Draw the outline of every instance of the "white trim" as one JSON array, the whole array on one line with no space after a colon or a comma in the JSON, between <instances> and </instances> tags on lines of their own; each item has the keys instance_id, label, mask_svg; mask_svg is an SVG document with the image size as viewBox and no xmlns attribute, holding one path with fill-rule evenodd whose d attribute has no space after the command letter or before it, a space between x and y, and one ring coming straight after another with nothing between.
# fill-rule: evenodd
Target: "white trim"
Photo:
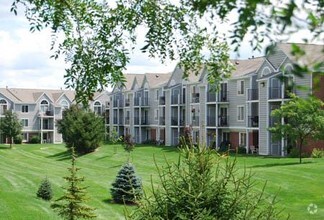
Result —
<instances>
[{"instance_id":1,"label":"white trim","mask_svg":"<svg viewBox=\"0 0 324 220\"><path fill-rule=\"evenodd\" d=\"M245 114L245 106L243 105L237 105L237 117L236 118L238 122L243 122L245 117L244 118ZM240 120L239 119L239 111L240 113L239 108L243 108L243 113L242 118L244 119Z\"/></svg>"},{"instance_id":2,"label":"white trim","mask_svg":"<svg viewBox=\"0 0 324 220\"><path fill-rule=\"evenodd\" d=\"M247 140L247 133L245 132L239 132L239 146L243 145L244 146L246 147L248 145ZM243 144L241 144L242 138L241 140L241 135L244 134L245 136L245 145Z\"/></svg>"}]
</instances>

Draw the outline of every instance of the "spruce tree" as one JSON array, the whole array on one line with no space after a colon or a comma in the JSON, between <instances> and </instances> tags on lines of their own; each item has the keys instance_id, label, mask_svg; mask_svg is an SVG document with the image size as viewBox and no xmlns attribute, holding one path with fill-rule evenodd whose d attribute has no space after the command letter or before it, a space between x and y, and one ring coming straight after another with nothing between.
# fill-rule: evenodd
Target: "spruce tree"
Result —
<instances>
[{"instance_id":1,"label":"spruce tree","mask_svg":"<svg viewBox=\"0 0 324 220\"><path fill-rule=\"evenodd\" d=\"M130 163L126 163L126 164L122 166L116 177L115 181L112 185L111 191L112 199L117 203L134 204L139 199L140 199L143 193L141 179L137 176L136 175L134 166Z\"/></svg>"},{"instance_id":2,"label":"spruce tree","mask_svg":"<svg viewBox=\"0 0 324 220\"><path fill-rule=\"evenodd\" d=\"M84 180L84 177L78 177L77 172L81 169L76 167L75 168L76 156L74 152L74 148L72 147L72 153L71 166L68 170L70 174L69 176L63 177L68 183L68 187L62 187L66 191L64 195L55 201L51 206L54 210L58 212L59 215L65 219L72 220L82 218L86 219L95 218L94 209L85 205L84 202L88 199L86 195L86 187L81 186L81 184Z\"/></svg>"},{"instance_id":3,"label":"spruce tree","mask_svg":"<svg viewBox=\"0 0 324 220\"><path fill-rule=\"evenodd\" d=\"M37 192L37 197L42 198L44 200L51 200L53 196L52 187L51 189L51 184L47 178L45 178L41 183Z\"/></svg>"}]
</instances>

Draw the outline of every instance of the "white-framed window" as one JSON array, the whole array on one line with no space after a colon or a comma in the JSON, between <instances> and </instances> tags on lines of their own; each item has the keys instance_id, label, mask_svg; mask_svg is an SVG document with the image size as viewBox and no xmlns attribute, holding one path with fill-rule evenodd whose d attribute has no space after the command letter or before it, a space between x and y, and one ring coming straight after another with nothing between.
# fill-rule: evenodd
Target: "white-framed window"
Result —
<instances>
[{"instance_id":1,"label":"white-framed window","mask_svg":"<svg viewBox=\"0 0 324 220\"><path fill-rule=\"evenodd\" d=\"M28 127L28 119L21 119L21 125L24 127Z\"/></svg>"},{"instance_id":2,"label":"white-framed window","mask_svg":"<svg viewBox=\"0 0 324 220\"><path fill-rule=\"evenodd\" d=\"M62 100L60 103L62 108L62 110L68 109L69 108L69 104L66 100Z\"/></svg>"},{"instance_id":3,"label":"white-framed window","mask_svg":"<svg viewBox=\"0 0 324 220\"><path fill-rule=\"evenodd\" d=\"M157 121L158 120L159 110L157 109L155 109L154 114L154 120Z\"/></svg>"},{"instance_id":4,"label":"white-framed window","mask_svg":"<svg viewBox=\"0 0 324 220\"><path fill-rule=\"evenodd\" d=\"M28 113L28 109L29 111L28 106L29 105L22 105L22 112L24 113Z\"/></svg>"},{"instance_id":5,"label":"white-framed window","mask_svg":"<svg viewBox=\"0 0 324 220\"><path fill-rule=\"evenodd\" d=\"M8 108L8 105L6 100L4 99L0 99L0 115L3 115Z\"/></svg>"},{"instance_id":6,"label":"white-framed window","mask_svg":"<svg viewBox=\"0 0 324 220\"><path fill-rule=\"evenodd\" d=\"M95 101L94 104L94 112L99 115L102 113L102 106L100 102L99 101Z\"/></svg>"},{"instance_id":7,"label":"white-framed window","mask_svg":"<svg viewBox=\"0 0 324 220\"><path fill-rule=\"evenodd\" d=\"M265 76L271 73L271 72L270 68L266 66L266 67L263 68L261 75L261 77Z\"/></svg>"},{"instance_id":8,"label":"white-framed window","mask_svg":"<svg viewBox=\"0 0 324 220\"><path fill-rule=\"evenodd\" d=\"M244 93L245 88L245 84L244 80L238 80L237 83L237 94L239 95L243 95Z\"/></svg>"},{"instance_id":9,"label":"white-framed window","mask_svg":"<svg viewBox=\"0 0 324 220\"><path fill-rule=\"evenodd\" d=\"M241 106L237 106L237 120L240 121L244 121L244 106L243 105Z\"/></svg>"},{"instance_id":10,"label":"white-framed window","mask_svg":"<svg viewBox=\"0 0 324 220\"><path fill-rule=\"evenodd\" d=\"M44 113L49 110L49 104L47 100L42 100L40 104L40 108L43 113Z\"/></svg>"},{"instance_id":11,"label":"white-framed window","mask_svg":"<svg viewBox=\"0 0 324 220\"><path fill-rule=\"evenodd\" d=\"M247 144L247 137L245 132L240 132L239 135L239 146L246 146Z\"/></svg>"}]
</instances>

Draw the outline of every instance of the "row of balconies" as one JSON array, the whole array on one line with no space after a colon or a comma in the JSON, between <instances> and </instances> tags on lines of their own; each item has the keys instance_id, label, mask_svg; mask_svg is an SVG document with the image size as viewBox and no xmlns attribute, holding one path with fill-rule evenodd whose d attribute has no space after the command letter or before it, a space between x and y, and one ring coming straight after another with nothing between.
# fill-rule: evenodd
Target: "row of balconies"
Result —
<instances>
[{"instance_id":1,"label":"row of balconies","mask_svg":"<svg viewBox=\"0 0 324 220\"><path fill-rule=\"evenodd\" d=\"M268 99L272 100L273 99L285 99L290 98L290 93L295 93L295 90L291 89L288 89L283 92L282 89L282 87L269 87L269 92ZM248 99L249 101L254 100L259 100L259 90L257 89L248 89Z\"/></svg>"}]
</instances>

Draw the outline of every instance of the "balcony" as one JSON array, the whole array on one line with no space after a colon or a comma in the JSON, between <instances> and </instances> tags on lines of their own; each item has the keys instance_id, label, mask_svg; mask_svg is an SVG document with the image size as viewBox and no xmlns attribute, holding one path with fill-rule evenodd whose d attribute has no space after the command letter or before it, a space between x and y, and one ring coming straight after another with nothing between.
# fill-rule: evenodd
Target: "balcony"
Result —
<instances>
[{"instance_id":1,"label":"balcony","mask_svg":"<svg viewBox=\"0 0 324 220\"><path fill-rule=\"evenodd\" d=\"M248 126L251 127L258 127L259 125L259 116L249 116L248 119Z\"/></svg>"},{"instance_id":2,"label":"balcony","mask_svg":"<svg viewBox=\"0 0 324 220\"><path fill-rule=\"evenodd\" d=\"M54 116L54 111L50 110L48 110L44 111L44 112L40 110L39 112L39 116L42 117L50 117Z\"/></svg>"},{"instance_id":3,"label":"balcony","mask_svg":"<svg viewBox=\"0 0 324 220\"><path fill-rule=\"evenodd\" d=\"M160 96L159 99L159 105L165 105L165 96Z\"/></svg>"},{"instance_id":4,"label":"balcony","mask_svg":"<svg viewBox=\"0 0 324 220\"><path fill-rule=\"evenodd\" d=\"M199 126L199 116L194 116L196 117L192 117L192 126Z\"/></svg>"},{"instance_id":5,"label":"balcony","mask_svg":"<svg viewBox=\"0 0 324 220\"><path fill-rule=\"evenodd\" d=\"M144 117L142 117L141 120L141 125L148 125L148 119Z\"/></svg>"},{"instance_id":6,"label":"balcony","mask_svg":"<svg viewBox=\"0 0 324 220\"><path fill-rule=\"evenodd\" d=\"M125 124L128 125L130 124L130 117L125 117Z\"/></svg>"},{"instance_id":7,"label":"balcony","mask_svg":"<svg viewBox=\"0 0 324 220\"><path fill-rule=\"evenodd\" d=\"M43 124L43 126L42 130L53 130L54 129L54 125L52 124Z\"/></svg>"},{"instance_id":8,"label":"balcony","mask_svg":"<svg viewBox=\"0 0 324 220\"><path fill-rule=\"evenodd\" d=\"M274 124L277 124L281 123L281 122L279 118L271 117L269 119L269 127L272 127L276 125Z\"/></svg>"},{"instance_id":9,"label":"balcony","mask_svg":"<svg viewBox=\"0 0 324 220\"><path fill-rule=\"evenodd\" d=\"M218 126L223 127L227 127L229 125L228 122L228 116L219 116L218 121Z\"/></svg>"},{"instance_id":10,"label":"balcony","mask_svg":"<svg viewBox=\"0 0 324 220\"><path fill-rule=\"evenodd\" d=\"M228 92L226 91L220 91L218 94L218 102L228 102L229 101L228 98Z\"/></svg>"},{"instance_id":11,"label":"balcony","mask_svg":"<svg viewBox=\"0 0 324 220\"><path fill-rule=\"evenodd\" d=\"M124 124L123 121L124 123L123 117L120 117L119 120L118 125L124 125Z\"/></svg>"},{"instance_id":12,"label":"balcony","mask_svg":"<svg viewBox=\"0 0 324 220\"><path fill-rule=\"evenodd\" d=\"M160 117L159 124L160 125L165 125L165 117Z\"/></svg>"},{"instance_id":13,"label":"balcony","mask_svg":"<svg viewBox=\"0 0 324 220\"><path fill-rule=\"evenodd\" d=\"M130 105L130 101L131 100L127 99L125 101L125 107L129 107Z\"/></svg>"},{"instance_id":14,"label":"balcony","mask_svg":"<svg viewBox=\"0 0 324 220\"><path fill-rule=\"evenodd\" d=\"M207 95L207 102L216 102L216 93L214 92L208 92Z\"/></svg>"},{"instance_id":15,"label":"balcony","mask_svg":"<svg viewBox=\"0 0 324 220\"><path fill-rule=\"evenodd\" d=\"M134 99L134 106L138 106L136 107L141 106L149 106L148 103L148 97L142 98L138 97Z\"/></svg>"},{"instance_id":16,"label":"balcony","mask_svg":"<svg viewBox=\"0 0 324 220\"><path fill-rule=\"evenodd\" d=\"M199 93L192 93L192 103L199 103Z\"/></svg>"},{"instance_id":17,"label":"balcony","mask_svg":"<svg viewBox=\"0 0 324 220\"><path fill-rule=\"evenodd\" d=\"M282 88L280 87L269 87L269 99L281 99L282 97Z\"/></svg>"},{"instance_id":18,"label":"balcony","mask_svg":"<svg viewBox=\"0 0 324 220\"><path fill-rule=\"evenodd\" d=\"M178 117L171 117L171 125L173 126L177 126L178 124Z\"/></svg>"},{"instance_id":19,"label":"balcony","mask_svg":"<svg viewBox=\"0 0 324 220\"><path fill-rule=\"evenodd\" d=\"M140 98L139 97L135 97L134 100L134 106L139 106L140 104Z\"/></svg>"},{"instance_id":20,"label":"balcony","mask_svg":"<svg viewBox=\"0 0 324 220\"><path fill-rule=\"evenodd\" d=\"M258 100L259 99L258 94L258 89L248 89L248 100L250 101L254 100Z\"/></svg>"},{"instance_id":21,"label":"balcony","mask_svg":"<svg viewBox=\"0 0 324 220\"><path fill-rule=\"evenodd\" d=\"M139 125L140 124L139 121L139 117L134 117L134 125Z\"/></svg>"},{"instance_id":22,"label":"balcony","mask_svg":"<svg viewBox=\"0 0 324 220\"><path fill-rule=\"evenodd\" d=\"M114 99L113 103L113 107L123 107L123 100L121 99Z\"/></svg>"},{"instance_id":23,"label":"balcony","mask_svg":"<svg viewBox=\"0 0 324 220\"><path fill-rule=\"evenodd\" d=\"M118 119L119 118L115 117L113 119L113 124L117 124L118 123Z\"/></svg>"},{"instance_id":24,"label":"balcony","mask_svg":"<svg viewBox=\"0 0 324 220\"><path fill-rule=\"evenodd\" d=\"M216 126L216 117L214 116L207 116L207 126Z\"/></svg>"}]
</instances>

